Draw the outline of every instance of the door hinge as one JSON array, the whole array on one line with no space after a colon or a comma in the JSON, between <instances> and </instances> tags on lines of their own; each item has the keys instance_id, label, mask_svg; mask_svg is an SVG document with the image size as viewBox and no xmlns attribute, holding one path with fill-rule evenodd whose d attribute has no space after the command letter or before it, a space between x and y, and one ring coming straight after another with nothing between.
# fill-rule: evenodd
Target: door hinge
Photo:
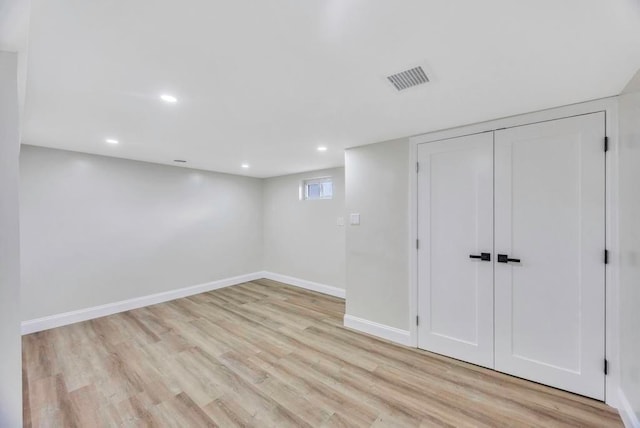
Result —
<instances>
[{"instance_id":1,"label":"door hinge","mask_svg":"<svg viewBox=\"0 0 640 428\"><path fill-rule=\"evenodd\" d=\"M608 375L608 361L606 358L604 361L604 374L607 375Z\"/></svg>"},{"instance_id":2,"label":"door hinge","mask_svg":"<svg viewBox=\"0 0 640 428\"><path fill-rule=\"evenodd\" d=\"M416 316L416 325L419 325L419 316Z\"/></svg>"},{"instance_id":3,"label":"door hinge","mask_svg":"<svg viewBox=\"0 0 640 428\"><path fill-rule=\"evenodd\" d=\"M604 252L604 263L607 264L608 264L609 260L609 254L607 249L605 249Z\"/></svg>"},{"instance_id":4,"label":"door hinge","mask_svg":"<svg viewBox=\"0 0 640 428\"><path fill-rule=\"evenodd\" d=\"M416 165L416 173L419 173L419 162L417 162Z\"/></svg>"},{"instance_id":5,"label":"door hinge","mask_svg":"<svg viewBox=\"0 0 640 428\"><path fill-rule=\"evenodd\" d=\"M419 239L416 239L416 249L419 249Z\"/></svg>"},{"instance_id":6,"label":"door hinge","mask_svg":"<svg viewBox=\"0 0 640 428\"><path fill-rule=\"evenodd\" d=\"M609 141L607 136L605 136L604 139L604 152L607 152L609 149Z\"/></svg>"}]
</instances>

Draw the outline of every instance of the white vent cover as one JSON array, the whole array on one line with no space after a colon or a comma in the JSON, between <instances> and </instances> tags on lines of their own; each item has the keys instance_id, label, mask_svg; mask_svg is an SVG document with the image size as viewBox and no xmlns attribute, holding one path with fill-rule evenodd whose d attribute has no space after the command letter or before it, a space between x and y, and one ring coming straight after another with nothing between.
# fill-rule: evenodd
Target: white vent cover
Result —
<instances>
[{"instance_id":1,"label":"white vent cover","mask_svg":"<svg viewBox=\"0 0 640 428\"><path fill-rule=\"evenodd\" d=\"M429 80L422 67L418 66L418 67L403 71L399 73L388 76L387 75L387 79L393 84L395 88L399 91L415 86L429 82Z\"/></svg>"}]
</instances>

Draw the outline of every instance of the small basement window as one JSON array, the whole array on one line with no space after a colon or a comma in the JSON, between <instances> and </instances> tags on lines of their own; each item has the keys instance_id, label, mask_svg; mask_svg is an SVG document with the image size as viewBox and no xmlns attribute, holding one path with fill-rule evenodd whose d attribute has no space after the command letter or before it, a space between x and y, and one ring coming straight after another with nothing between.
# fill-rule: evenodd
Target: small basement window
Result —
<instances>
[{"instance_id":1,"label":"small basement window","mask_svg":"<svg viewBox=\"0 0 640 428\"><path fill-rule=\"evenodd\" d=\"M300 195L300 199L303 200L332 199L333 193L332 177L323 177L321 178L309 179L302 182Z\"/></svg>"}]
</instances>

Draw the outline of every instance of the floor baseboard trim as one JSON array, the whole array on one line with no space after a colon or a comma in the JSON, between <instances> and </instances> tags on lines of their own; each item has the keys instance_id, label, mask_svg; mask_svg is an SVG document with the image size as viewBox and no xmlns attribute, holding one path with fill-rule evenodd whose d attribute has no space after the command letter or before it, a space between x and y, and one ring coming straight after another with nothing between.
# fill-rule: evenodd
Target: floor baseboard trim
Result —
<instances>
[{"instance_id":1,"label":"floor baseboard trim","mask_svg":"<svg viewBox=\"0 0 640 428\"><path fill-rule=\"evenodd\" d=\"M408 331L385 325L350 315L345 314L344 319L344 326L365 333L394 342L406 346L410 346L410 332Z\"/></svg>"},{"instance_id":2,"label":"floor baseboard trim","mask_svg":"<svg viewBox=\"0 0 640 428\"><path fill-rule=\"evenodd\" d=\"M21 322L21 330L23 335L29 334L88 320L110 315L130 310L165 302L226 287L263 278L263 272L256 272L219 280L202 284L121 301L35 319Z\"/></svg>"},{"instance_id":3,"label":"floor baseboard trim","mask_svg":"<svg viewBox=\"0 0 640 428\"><path fill-rule=\"evenodd\" d=\"M341 288L333 286L318 283L302 279L267 271L263 271L262 274L264 278L271 280L280 282L313 291L341 298L345 298L345 290Z\"/></svg>"},{"instance_id":4,"label":"floor baseboard trim","mask_svg":"<svg viewBox=\"0 0 640 428\"><path fill-rule=\"evenodd\" d=\"M622 389L619 389L619 404L620 406L618 410L621 418L626 428L640 428L640 421L637 416Z\"/></svg>"}]
</instances>

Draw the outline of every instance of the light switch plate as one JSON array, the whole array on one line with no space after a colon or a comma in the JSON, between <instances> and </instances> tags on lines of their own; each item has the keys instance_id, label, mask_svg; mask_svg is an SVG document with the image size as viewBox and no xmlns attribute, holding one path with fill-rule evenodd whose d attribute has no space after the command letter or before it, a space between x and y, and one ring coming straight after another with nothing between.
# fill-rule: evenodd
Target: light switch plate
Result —
<instances>
[{"instance_id":1,"label":"light switch plate","mask_svg":"<svg viewBox=\"0 0 640 428\"><path fill-rule=\"evenodd\" d=\"M337 220L336 224L339 226L344 226L345 224L345 222L344 217L338 217Z\"/></svg>"},{"instance_id":2,"label":"light switch plate","mask_svg":"<svg viewBox=\"0 0 640 428\"><path fill-rule=\"evenodd\" d=\"M350 224L353 225L360 225L360 214L358 213L351 213L350 216Z\"/></svg>"}]
</instances>

